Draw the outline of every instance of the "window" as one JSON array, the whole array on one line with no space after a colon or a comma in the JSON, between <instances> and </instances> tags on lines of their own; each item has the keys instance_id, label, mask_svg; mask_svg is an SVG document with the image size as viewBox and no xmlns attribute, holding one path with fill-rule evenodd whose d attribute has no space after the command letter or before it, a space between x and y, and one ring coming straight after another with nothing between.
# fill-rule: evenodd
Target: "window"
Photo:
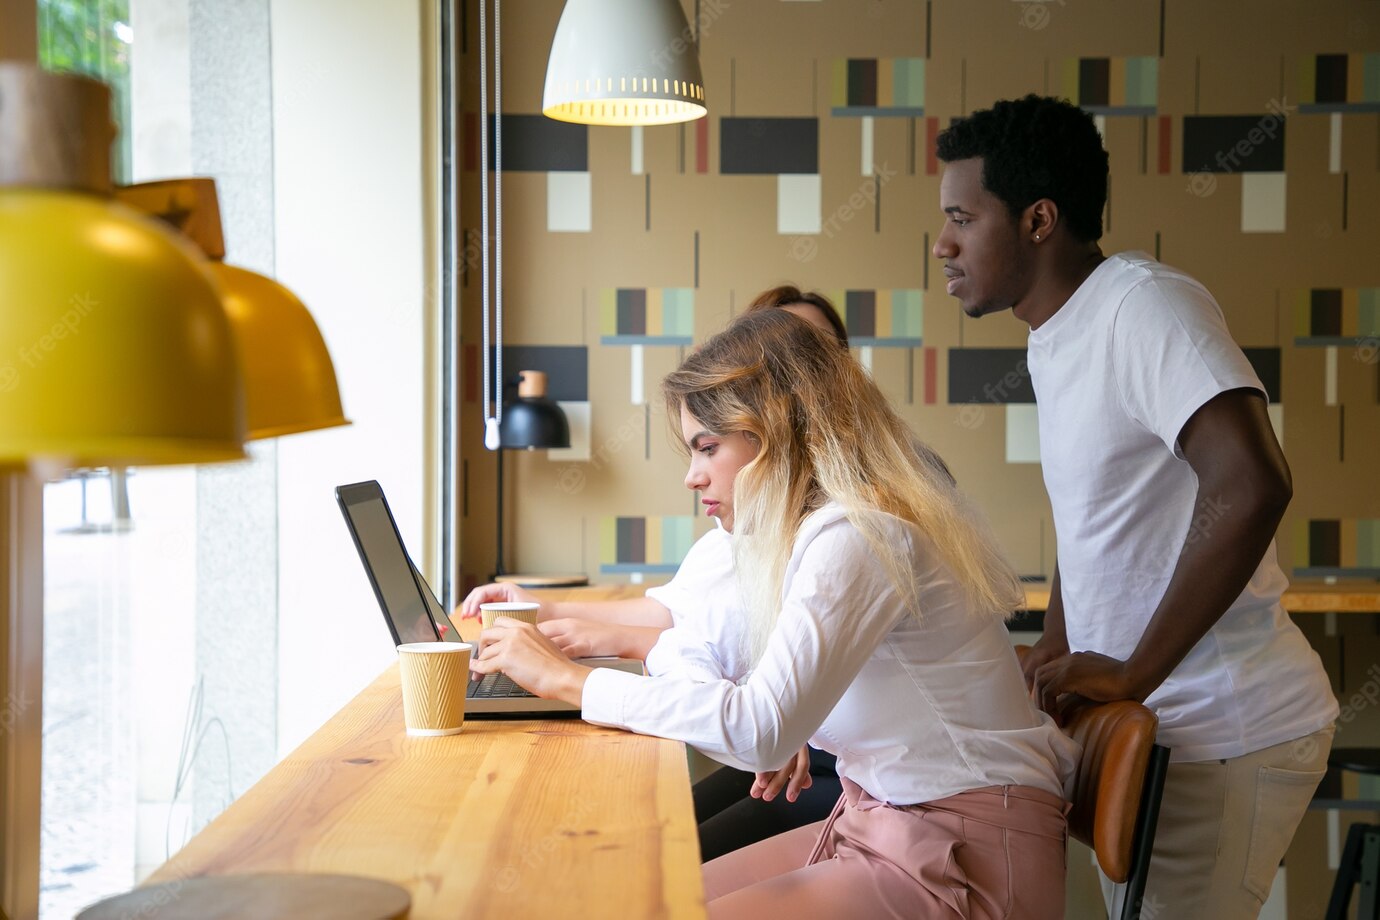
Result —
<instances>
[{"instance_id":1,"label":"window","mask_svg":"<svg viewBox=\"0 0 1380 920\"><path fill-rule=\"evenodd\" d=\"M45 643L41 917L57 918L137 884L380 672L396 656L331 492L337 484L373 478L383 483L405 540L424 569L434 547L435 475L426 458L439 386L427 376L428 309L436 297L425 285L422 68L416 52L422 9L381 0L353 5L350 16L335 16L335 1L196 3L191 0L44 0L39 6L41 56L48 66L97 72L115 85L120 133L117 182L202 174L217 177L229 262L281 279L305 301L327 340L352 426L249 444L250 461L214 466L92 471L45 487Z\"/></svg>"}]
</instances>

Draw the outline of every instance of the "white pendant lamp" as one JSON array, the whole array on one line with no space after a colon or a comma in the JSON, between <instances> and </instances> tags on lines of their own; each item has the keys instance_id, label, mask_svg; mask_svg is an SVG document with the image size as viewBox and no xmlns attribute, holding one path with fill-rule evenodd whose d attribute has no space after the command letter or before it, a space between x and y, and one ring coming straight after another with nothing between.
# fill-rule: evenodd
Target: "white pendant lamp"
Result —
<instances>
[{"instance_id":1,"label":"white pendant lamp","mask_svg":"<svg viewBox=\"0 0 1380 920\"><path fill-rule=\"evenodd\" d=\"M697 48L679 0L567 0L553 41L545 83L543 114L555 120L596 125L655 125L691 121L704 116L707 111Z\"/></svg>"}]
</instances>

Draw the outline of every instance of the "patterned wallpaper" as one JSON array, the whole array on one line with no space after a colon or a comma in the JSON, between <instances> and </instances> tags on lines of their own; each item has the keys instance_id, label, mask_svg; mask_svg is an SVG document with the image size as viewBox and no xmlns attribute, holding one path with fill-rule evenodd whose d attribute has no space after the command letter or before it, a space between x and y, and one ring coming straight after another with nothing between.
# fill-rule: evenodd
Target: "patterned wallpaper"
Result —
<instances>
[{"instance_id":1,"label":"patterned wallpaper","mask_svg":"<svg viewBox=\"0 0 1380 920\"><path fill-rule=\"evenodd\" d=\"M528 0L505 9L503 75L505 376L528 366L552 373L552 395L566 406L575 436L571 450L506 454L509 567L528 572L585 572L596 580L665 580L693 539L711 526L697 511L656 395L659 379L762 289L787 281L827 293L844 313L857 354L913 429L943 455L963 486L985 508L1019 573L1034 581L1052 573L1054 538L1042 480L1033 396L1025 366L1026 328L1009 314L971 320L945 295L930 247L941 226L935 137L949 120L999 99L1034 92L1067 96L1094 114L1112 159L1104 251L1144 250L1199 277L1219 299L1231 328L1270 390L1271 414L1295 474L1295 499L1280 534L1281 562L1296 575L1380 574L1380 164L1380 4L1367 0L1201 4L1190 0L932 0L684 0L700 50L711 116L686 126L590 129L551 122L538 115L547 55L561 0ZM465 231L462 564L468 582L484 578L493 564L495 457L481 447L477 6L469 2L465 35L462 206Z\"/></svg>"}]
</instances>

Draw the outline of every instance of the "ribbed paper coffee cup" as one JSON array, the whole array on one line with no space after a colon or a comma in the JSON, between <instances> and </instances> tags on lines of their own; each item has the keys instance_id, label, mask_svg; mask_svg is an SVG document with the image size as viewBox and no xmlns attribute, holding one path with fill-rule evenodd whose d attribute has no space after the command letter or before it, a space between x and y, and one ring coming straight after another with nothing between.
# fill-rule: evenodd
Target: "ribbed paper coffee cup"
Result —
<instances>
[{"instance_id":1,"label":"ribbed paper coffee cup","mask_svg":"<svg viewBox=\"0 0 1380 920\"><path fill-rule=\"evenodd\" d=\"M493 624L496 617L505 616L528 623L536 624L540 605L536 603L524 602L493 602L481 604L481 619L483 628L490 628Z\"/></svg>"},{"instance_id":2,"label":"ribbed paper coffee cup","mask_svg":"<svg viewBox=\"0 0 1380 920\"><path fill-rule=\"evenodd\" d=\"M408 735L429 736L457 734L462 730L465 712L465 700L472 647L469 643L426 642L398 645L398 649L406 729Z\"/></svg>"}]
</instances>

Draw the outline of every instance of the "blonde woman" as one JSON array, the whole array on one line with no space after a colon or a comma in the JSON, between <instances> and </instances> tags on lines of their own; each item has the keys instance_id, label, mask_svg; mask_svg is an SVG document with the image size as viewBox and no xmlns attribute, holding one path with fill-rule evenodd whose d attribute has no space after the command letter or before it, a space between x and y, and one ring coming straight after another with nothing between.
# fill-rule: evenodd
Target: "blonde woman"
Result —
<instances>
[{"instance_id":1,"label":"blonde woman","mask_svg":"<svg viewBox=\"0 0 1380 920\"><path fill-rule=\"evenodd\" d=\"M539 613L540 629L572 657L604 655L646 659L665 629L674 626L691 635L723 618L738 620L742 616L734 581L729 535L717 528L698 540L669 584L650 588L642 598L611 601L545 603ZM724 767L695 783L692 790L702 858L706 861L774 835L826 818L842 791L833 754L811 748L802 752L791 770L758 778L751 772ZM847 328L835 305L822 294L787 284L764 290L746 305L744 313L779 309L795 315L834 337L845 352L848 346ZM539 598L511 584L490 584L475 589L461 606L461 616L478 617L480 603L491 601L535 601ZM676 664L676 643L661 643L656 657L647 662L650 673L658 674L666 662ZM917 441L917 451L948 473L938 455Z\"/></svg>"},{"instance_id":2,"label":"blonde woman","mask_svg":"<svg viewBox=\"0 0 1380 920\"><path fill-rule=\"evenodd\" d=\"M828 820L771 838L705 864L706 891L713 917L754 917L769 909L801 917L862 916L1062 918L1066 824L1062 788L1076 761L1077 747L1032 706L1001 620L1019 599L1018 583L981 525L945 477L918 459L909 433L868 376L832 340L784 311L770 310L744 316L685 361L664 383L667 404L691 457L686 483L733 536L735 568L746 609L744 628L681 640L683 665L654 678L592 671L572 662L537 628L506 619L484 634L472 668L482 674L501 670L535 693L581 705L588 721L683 740L723 763L758 772L782 770L806 742L836 754L845 792ZM673 628L657 642L676 641Z\"/></svg>"}]
</instances>

